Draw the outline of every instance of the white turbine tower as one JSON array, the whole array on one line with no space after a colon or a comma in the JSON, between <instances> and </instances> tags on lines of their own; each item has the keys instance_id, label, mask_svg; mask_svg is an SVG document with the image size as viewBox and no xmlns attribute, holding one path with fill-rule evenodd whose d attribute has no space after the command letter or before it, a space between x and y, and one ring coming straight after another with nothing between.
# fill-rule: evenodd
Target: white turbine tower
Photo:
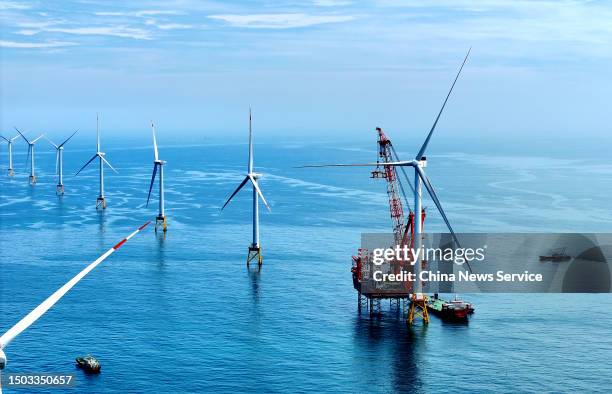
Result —
<instances>
[{"instance_id":1,"label":"white turbine tower","mask_svg":"<svg viewBox=\"0 0 612 394\"><path fill-rule=\"evenodd\" d=\"M47 141L55 147L56 151L56 174L58 174L58 183L56 188L56 192L59 196L64 194L63 173L63 157L64 145L79 131L77 130L69 137L65 141L58 145L46 137Z\"/></svg>"},{"instance_id":2,"label":"white turbine tower","mask_svg":"<svg viewBox=\"0 0 612 394\"><path fill-rule=\"evenodd\" d=\"M414 230L414 234L415 240L414 249L419 250L422 245L422 186L424 186L436 206L446 225L456 245L460 244L453 230L431 183L424 170L426 166L426 159L425 154L427 147L443 111L471 51L471 47L467 53L438 114L423 144L414 159L409 161L402 161L383 163L338 164L316 165L302 166L305 167L340 167L363 166L385 166L414 167L414 203L415 207ZM415 307L426 310L425 301L422 292L422 283L418 280L421 267L420 261L413 265L417 280L413 290L411 308ZM468 269L471 269L468 263Z\"/></svg>"},{"instance_id":3,"label":"white turbine tower","mask_svg":"<svg viewBox=\"0 0 612 394\"><path fill-rule=\"evenodd\" d=\"M103 254L55 292L1 336L0 337L0 371L6 367L7 359L4 350L16 337L35 322L42 316L52 307L71 289L92 270L129 240L135 235L146 227L151 222L147 222ZM1 391L1 380L0 382L0 393Z\"/></svg>"},{"instance_id":4,"label":"white turbine tower","mask_svg":"<svg viewBox=\"0 0 612 394\"><path fill-rule=\"evenodd\" d=\"M166 163L166 161L163 161L158 158L158 151L156 139L155 128L153 122L151 122L152 133L153 137L154 155L154 166L149 190L147 200L147 208L151 194L152 189L158 169L159 169L159 212L156 218L155 231L157 231L158 226L161 226L164 232L168 231L167 230L167 223L165 214L164 187L164 178L163 167Z\"/></svg>"},{"instance_id":5,"label":"white turbine tower","mask_svg":"<svg viewBox=\"0 0 612 394\"><path fill-rule=\"evenodd\" d=\"M26 142L28 145L28 156L26 161L30 161L30 168L29 183L32 185L36 184L35 165L35 160L34 149L35 143L45 135L43 134L33 140L29 140L16 128L16 130Z\"/></svg>"},{"instance_id":6,"label":"white turbine tower","mask_svg":"<svg viewBox=\"0 0 612 394\"><path fill-rule=\"evenodd\" d=\"M7 138L3 136L0 136L0 138L4 139L7 142L8 146L8 159L9 163L8 172L8 176L12 177L14 174L13 162L12 149L13 141L21 136L18 133L17 135L11 138Z\"/></svg>"},{"instance_id":7,"label":"white turbine tower","mask_svg":"<svg viewBox=\"0 0 612 394\"><path fill-rule=\"evenodd\" d=\"M85 168L95 159L98 158L99 160L99 195L96 201L96 208L101 207L102 209L106 209L106 201L104 193L104 164L108 165L110 169L117 173L118 173L112 166L105 158L105 153L100 150L100 138L99 123L99 119L98 114L96 118L97 122L97 139L96 152L90 160L82 166L80 170L74 175L77 175Z\"/></svg>"},{"instance_id":8,"label":"white turbine tower","mask_svg":"<svg viewBox=\"0 0 612 394\"><path fill-rule=\"evenodd\" d=\"M251 181L252 187L253 215L253 225L252 244L249 246L247 258L247 267L253 259L257 258L258 265L261 266L263 259L259 242L259 203L258 198L261 197L262 201L268 210L270 212L270 207L266 201L257 182L257 179L261 178L262 174L255 173L253 170L253 154L252 119L251 108L249 108L249 153L247 173L244 179L222 207L222 211L247 182Z\"/></svg>"}]
</instances>

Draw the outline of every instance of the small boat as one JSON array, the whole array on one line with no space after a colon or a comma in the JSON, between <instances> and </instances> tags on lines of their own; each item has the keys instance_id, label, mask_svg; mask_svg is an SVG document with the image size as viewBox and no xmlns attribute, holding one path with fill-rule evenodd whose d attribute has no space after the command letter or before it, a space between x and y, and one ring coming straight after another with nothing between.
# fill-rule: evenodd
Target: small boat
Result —
<instances>
[{"instance_id":1,"label":"small boat","mask_svg":"<svg viewBox=\"0 0 612 394\"><path fill-rule=\"evenodd\" d=\"M426 304L429 311L434 314L445 320L458 321L467 321L469 315L474 313L474 308L471 303L465 302L456 297L455 300L448 301L438 298L437 293L432 297L428 297Z\"/></svg>"},{"instance_id":2,"label":"small boat","mask_svg":"<svg viewBox=\"0 0 612 394\"><path fill-rule=\"evenodd\" d=\"M83 357L76 357L76 365L80 368L89 373L99 373L101 369L101 365L97 359L91 355L87 355Z\"/></svg>"},{"instance_id":3,"label":"small boat","mask_svg":"<svg viewBox=\"0 0 612 394\"><path fill-rule=\"evenodd\" d=\"M571 256L570 256L565 253L566 249L567 248L559 248L561 249L552 250L550 255L540 255L539 258L540 261L549 261L558 262L567 261L571 259Z\"/></svg>"}]
</instances>

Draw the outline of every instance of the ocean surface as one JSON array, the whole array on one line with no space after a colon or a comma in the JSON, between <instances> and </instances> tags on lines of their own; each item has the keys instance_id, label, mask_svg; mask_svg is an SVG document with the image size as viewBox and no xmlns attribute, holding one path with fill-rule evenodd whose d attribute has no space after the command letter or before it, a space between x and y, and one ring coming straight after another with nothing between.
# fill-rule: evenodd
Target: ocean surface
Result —
<instances>
[{"instance_id":1,"label":"ocean surface","mask_svg":"<svg viewBox=\"0 0 612 394\"><path fill-rule=\"evenodd\" d=\"M369 143L340 144L307 142L255 144L255 169L265 174L260 183L273 212L261 208L261 242L265 261L261 271L246 269L245 260L251 237L251 193L245 190L221 213L220 208L246 172L247 146L242 140L177 146L175 139L159 132L160 156L165 161L166 203L169 229L165 237L148 227L89 274L51 310L4 349L9 360L5 372L55 372L76 374L77 386L71 389L14 389L18 392L161 393L186 392L558 392L607 392L612 386L612 295L522 295L480 294L462 296L475 304L476 312L467 325L444 323L434 317L428 326L407 327L401 314L388 309L376 319L357 312L357 296L351 284L351 255L356 253L362 232L391 231L384 181L370 179L368 169L301 169L293 167L311 163L376 161L375 135ZM65 197L55 196L54 151L40 142L36 154L38 184L27 185L24 144L15 145L15 178L6 177L6 147L0 153L0 332L4 332L99 255L156 214L157 187L148 209L145 205L152 167L152 149L145 133L141 142L122 147L118 139L106 138L103 147L119 174L106 170L107 211L95 211L98 186L95 166L76 177L72 175L93 153L94 134L86 134L65 150ZM453 144L436 144L428 155L428 172L456 232L612 232L612 163L606 153L568 157L562 151L503 149L492 155ZM74 367L75 356L93 353L102 363L102 374L90 377ZM428 209L427 228L443 232L443 223L434 209ZM412 157L417 146L396 146L402 159Z\"/></svg>"}]
</instances>

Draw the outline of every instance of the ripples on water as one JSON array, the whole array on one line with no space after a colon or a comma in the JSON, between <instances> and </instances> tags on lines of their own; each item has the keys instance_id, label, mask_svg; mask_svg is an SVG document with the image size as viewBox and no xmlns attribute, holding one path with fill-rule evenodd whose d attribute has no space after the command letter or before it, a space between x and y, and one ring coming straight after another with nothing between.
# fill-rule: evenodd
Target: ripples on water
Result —
<instances>
[{"instance_id":1,"label":"ripples on water","mask_svg":"<svg viewBox=\"0 0 612 394\"><path fill-rule=\"evenodd\" d=\"M246 271L245 260L250 237L250 193L243 193L221 214L219 208L241 179L246 161L246 146L160 148L161 157L166 160L166 190L169 230L165 239L149 231L139 235L90 274L53 309L5 349L9 360L6 372L76 372L80 391L95 392L327 391L352 392L545 391L606 391L612 384L608 360L612 354L610 334L612 298L607 295L470 295L478 310L468 325L445 324L434 318L428 327L407 328L401 314L388 309L378 319L358 314L349 272L350 258L358 246L361 232L389 230L384 183L369 180L367 169L308 170L291 168L305 163L370 161L375 149L332 150L310 145L264 147L256 146L256 169L267 174L260 183L273 211L260 215L264 261L263 271ZM23 170L14 179L0 178L1 326L4 331L83 267L155 213L155 199L148 209L144 207L152 163L150 149L108 150L108 157L121 174L107 173L108 211L96 213L97 178L94 171L66 179L66 195L60 199L54 195L53 154L37 155L39 184L30 188ZM457 231L610 231L610 200L595 200L595 195L571 195L567 190L582 190L595 181L602 196L611 194L612 167L582 161L580 170L566 160L539 158L515 161L505 158L449 153L430 157L428 172ZM74 356L93 352L102 362L102 374L86 377L73 367ZM66 150L67 174L88 158L87 149ZM430 210L428 227L441 230L441 220ZM17 166L26 159L17 154ZM578 171L591 176L580 179Z\"/></svg>"}]
</instances>

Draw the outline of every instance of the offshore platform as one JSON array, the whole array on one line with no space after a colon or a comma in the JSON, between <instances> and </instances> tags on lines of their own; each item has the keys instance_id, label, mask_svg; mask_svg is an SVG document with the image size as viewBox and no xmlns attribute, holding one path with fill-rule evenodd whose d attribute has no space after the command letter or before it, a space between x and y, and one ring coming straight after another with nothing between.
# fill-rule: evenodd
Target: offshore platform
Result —
<instances>
[{"instance_id":1,"label":"offshore platform","mask_svg":"<svg viewBox=\"0 0 612 394\"><path fill-rule=\"evenodd\" d=\"M378 139L378 157L376 163L340 164L308 165L303 167L351 167L372 166L376 168L371 174L372 178L386 180L390 215L392 220L394 247L406 248L411 251L407 259L389 261L384 269L387 273L394 274L410 273L417 280L411 281L383 281L373 278L374 268L371 252L362 246L354 257L351 269L354 287L358 293L358 306L360 311L365 306L372 316L381 311L381 300L387 300L399 310L408 307L407 322L411 325L417 317L422 319L425 324L429 322L428 308L437 313L439 304L432 303L424 293L422 284L419 278L419 272L427 266L425 259L414 261L418 258L411 253L415 250L420 250L423 242L423 227L426 214L422 204L422 188L425 188L443 219L454 243L458 246L459 242L441 205L431 182L424 171L427 165L425 153L435 129L470 53L468 51L428 134L417 154L412 160L401 160L391 142L381 128L376 128ZM406 191L398 172L398 167L414 197L414 210L411 209ZM453 306L457 309L473 310L471 304L463 303L459 307L458 300L456 305L444 302L442 306ZM414 187L407 173L407 166L414 170ZM408 215L404 211L404 204L408 209Z\"/></svg>"},{"instance_id":2,"label":"offshore platform","mask_svg":"<svg viewBox=\"0 0 612 394\"><path fill-rule=\"evenodd\" d=\"M382 300L389 300L390 306L399 309L408 309L407 321L411 324L418 316L426 322L430 321L425 301L425 297L422 293L417 293L415 283L407 281L393 282L385 282L375 281L372 276L374 267L370 250L359 247L357 255L353 256L353 264L351 270L353 278L353 284L358 293L358 307L360 311L364 308L372 315L380 313ZM392 221L393 238L394 244L402 247L407 246L411 251L415 246L415 216L420 216L420 224L418 233L422 233L424 223L426 215L424 208L420 208L420 215L416 215L410 206L407 194L401 179L398 175L398 166L403 173L411 190L415 191L410 182L404 168L393 164L400 161L390 139L385 134L381 128L375 128L378 135L378 153L379 163L375 170L371 172L371 178L386 180L390 216ZM415 272L414 255L408 260L393 260L387 268L388 273ZM426 262L422 260L420 268L425 268ZM408 208L407 218L404 212L404 205Z\"/></svg>"},{"instance_id":3,"label":"offshore platform","mask_svg":"<svg viewBox=\"0 0 612 394\"><path fill-rule=\"evenodd\" d=\"M394 245L411 250L420 250L423 239L423 228L426 215L422 205L422 186L424 186L445 222L456 246L459 242L424 169L427 163L425 152L439 120L470 53L468 51L434 122L423 144L413 160L401 161L393 145L380 127L376 129L378 137L378 158L375 169L371 174L372 178L386 180L390 215L392 220L393 237ZM389 300L390 305L405 310L408 306L407 323L412 324L416 318L421 318L425 324L429 322L428 308L438 313L437 304L431 302L423 292L423 285L418 278L419 272L427 267L427 260L414 261L418 258L411 253L407 260L393 260L388 263L387 273L412 272L415 276L417 281L395 281L391 282L377 281L372 276L374 267L370 252L364 248L359 248L356 256L353 256L352 274L354 287L358 293L358 306L360 311L365 305L371 315L381 312L381 300ZM414 197L414 210L411 209L404 186L398 172L399 167ZM414 167L414 187L412 186L405 167ZM471 304L461 303L456 309L474 312ZM408 209L408 214L406 218L402 200Z\"/></svg>"}]
</instances>

